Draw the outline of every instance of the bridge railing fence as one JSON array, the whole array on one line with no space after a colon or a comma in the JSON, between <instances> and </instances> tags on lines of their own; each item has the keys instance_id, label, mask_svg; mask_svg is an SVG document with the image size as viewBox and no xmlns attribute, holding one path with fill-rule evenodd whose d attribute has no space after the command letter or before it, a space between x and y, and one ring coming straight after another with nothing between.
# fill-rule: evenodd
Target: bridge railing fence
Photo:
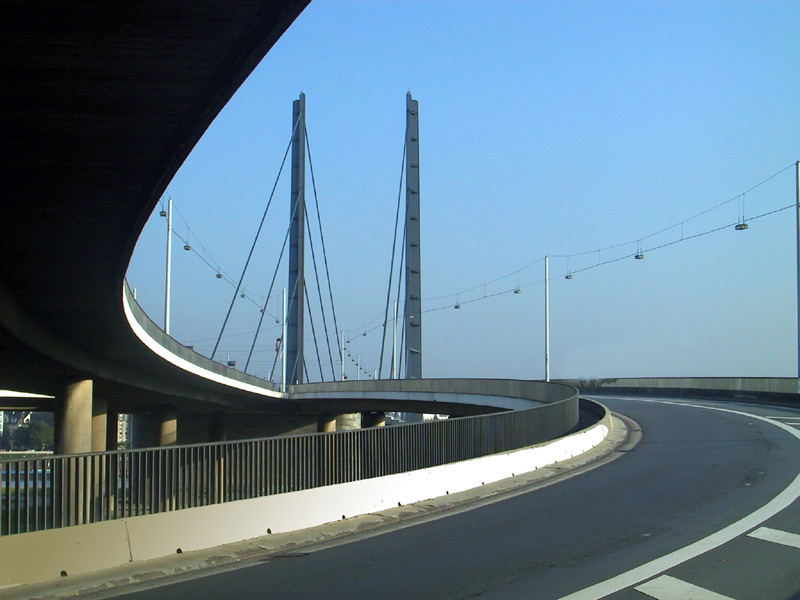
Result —
<instances>
[{"instance_id":1,"label":"bridge railing fence","mask_svg":"<svg viewBox=\"0 0 800 600\"><path fill-rule=\"evenodd\" d=\"M577 423L577 398L529 409L439 421L329 433L290 436L240 441L15 460L0 462L0 536L99 522L273 495L406 472L518 449L552 439L571 429Z\"/></svg>"}]
</instances>

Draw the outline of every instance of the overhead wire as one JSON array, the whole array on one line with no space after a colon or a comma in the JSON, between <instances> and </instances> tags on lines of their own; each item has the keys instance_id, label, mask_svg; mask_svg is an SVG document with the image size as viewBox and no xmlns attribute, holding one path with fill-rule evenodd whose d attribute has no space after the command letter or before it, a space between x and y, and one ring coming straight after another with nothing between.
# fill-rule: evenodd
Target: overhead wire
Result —
<instances>
[{"instance_id":1,"label":"overhead wire","mask_svg":"<svg viewBox=\"0 0 800 600\"><path fill-rule=\"evenodd\" d=\"M454 293L423 299L425 303L452 298L458 298L483 287L484 295L472 299L460 300L460 306L512 293L519 289L541 284L544 280L508 289L486 294L486 287L520 273L544 260L543 256L513 271L485 282ZM589 251L569 254L549 254L551 258L570 258L598 253L598 258L602 252L634 244L651 238L706 214L741 197L741 193L715 205L675 224L629 242L604 247ZM729 223L692 235L685 235L681 228L681 238L647 248L642 247L642 252L652 252L727 229L736 224ZM599 258L597 263L576 269L570 266L570 273L574 274L587 271L634 257L636 253L630 253L625 255L604 260ZM743 194L747 194L774 179L795 166L794 162L746 190ZM785 206L749 217L747 221L753 221L796 207L796 202ZM382 322L370 328L369 324L375 321L377 317L365 325L347 331L351 332L363 330L366 335L384 326ZM423 310L423 314L454 308L453 303Z\"/></svg>"},{"instance_id":2,"label":"overhead wire","mask_svg":"<svg viewBox=\"0 0 800 600\"><path fill-rule=\"evenodd\" d=\"M312 336L318 362L321 382L325 381L322 369L321 359L320 357L315 328L307 286L304 285L304 289L306 300L307 309L312 331ZM308 382L308 374L306 371L306 382Z\"/></svg>"},{"instance_id":3,"label":"overhead wire","mask_svg":"<svg viewBox=\"0 0 800 600\"><path fill-rule=\"evenodd\" d=\"M245 370L246 371L252 356L260 330L262 326L264 317L269 300L271 296L280 266L282 262L286 246L294 219L296 214L298 205L295 203L282 245L275 271L274 271L263 309L261 313L257 327L254 336L250 352L249 352Z\"/></svg>"},{"instance_id":4,"label":"overhead wire","mask_svg":"<svg viewBox=\"0 0 800 600\"><path fill-rule=\"evenodd\" d=\"M317 215L318 224L325 268L332 314L334 323L334 327L337 343L340 347L339 336L339 331L333 295L325 241L321 220L321 214L319 205L312 158L311 154L310 143L308 135L308 131L306 128L306 145L308 154L310 171ZM339 349L341 353L341 347Z\"/></svg>"},{"instance_id":5,"label":"overhead wire","mask_svg":"<svg viewBox=\"0 0 800 600\"><path fill-rule=\"evenodd\" d=\"M302 113L301 113L294 124L292 133L288 144L264 212L251 247L234 294L221 328L220 333L216 342L210 358L213 360L239 293L239 291L249 265L271 204L291 147L293 139L298 127ZM269 298L268 294L267 303Z\"/></svg>"},{"instance_id":6,"label":"overhead wire","mask_svg":"<svg viewBox=\"0 0 800 600\"><path fill-rule=\"evenodd\" d=\"M405 167L407 148L407 141L404 142L401 165L401 173L399 183L393 239L392 250L390 265L389 279L387 287L386 302L384 314L383 329L380 351L380 356L378 372L378 378L382 378L382 374L387 326L395 260L400 212L403 184L405 176ZM403 139L408 138L408 124L406 124L406 132Z\"/></svg>"},{"instance_id":7,"label":"overhead wire","mask_svg":"<svg viewBox=\"0 0 800 600\"><path fill-rule=\"evenodd\" d=\"M319 276L313 239L307 208L304 204L305 222L309 236L309 240L316 283L320 308L322 314L323 324L330 363L333 380L335 381L335 370L327 323L326 313L325 313L321 287Z\"/></svg>"}]
</instances>

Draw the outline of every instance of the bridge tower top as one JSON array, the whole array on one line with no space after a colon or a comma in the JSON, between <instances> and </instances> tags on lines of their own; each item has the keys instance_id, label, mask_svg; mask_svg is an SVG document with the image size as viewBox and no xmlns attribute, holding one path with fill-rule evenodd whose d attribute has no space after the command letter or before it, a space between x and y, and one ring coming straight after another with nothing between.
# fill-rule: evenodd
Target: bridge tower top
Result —
<instances>
[{"instance_id":1,"label":"bridge tower top","mask_svg":"<svg viewBox=\"0 0 800 600\"><path fill-rule=\"evenodd\" d=\"M406 130L406 222L405 275L406 287L405 310L406 358L406 374L409 379L422 379L422 346L420 232L420 197L418 101L413 99L410 92L407 95Z\"/></svg>"}]
</instances>

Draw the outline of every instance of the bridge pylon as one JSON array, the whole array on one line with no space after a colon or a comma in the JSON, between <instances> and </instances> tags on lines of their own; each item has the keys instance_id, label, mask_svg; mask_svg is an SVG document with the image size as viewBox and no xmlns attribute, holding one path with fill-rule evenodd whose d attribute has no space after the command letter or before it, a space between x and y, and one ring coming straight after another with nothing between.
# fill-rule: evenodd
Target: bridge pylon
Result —
<instances>
[{"instance_id":1,"label":"bridge pylon","mask_svg":"<svg viewBox=\"0 0 800 600\"><path fill-rule=\"evenodd\" d=\"M288 292L288 313L285 346L287 365L287 386L304 382L303 375L304 303L305 298L304 277L305 191L305 147L306 137L305 114L305 94L301 93L298 100L293 101L293 132L291 150L292 151L290 219Z\"/></svg>"},{"instance_id":2,"label":"bridge pylon","mask_svg":"<svg viewBox=\"0 0 800 600\"><path fill-rule=\"evenodd\" d=\"M407 94L406 131L406 218L405 277L406 285L405 296L406 379L422 379L422 345L420 235L420 197L418 101L413 99L410 92Z\"/></svg>"}]
</instances>

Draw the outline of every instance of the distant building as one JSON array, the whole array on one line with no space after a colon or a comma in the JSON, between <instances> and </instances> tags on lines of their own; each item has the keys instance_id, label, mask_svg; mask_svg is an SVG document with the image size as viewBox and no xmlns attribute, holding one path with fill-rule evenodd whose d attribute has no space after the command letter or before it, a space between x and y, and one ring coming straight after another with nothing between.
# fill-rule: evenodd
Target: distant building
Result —
<instances>
[{"instance_id":1,"label":"distant building","mask_svg":"<svg viewBox=\"0 0 800 600\"><path fill-rule=\"evenodd\" d=\"M127 444L130 440L130 414L120 414L118 419L117 434L117 444Z\"/></svg>"}]
</instances>

